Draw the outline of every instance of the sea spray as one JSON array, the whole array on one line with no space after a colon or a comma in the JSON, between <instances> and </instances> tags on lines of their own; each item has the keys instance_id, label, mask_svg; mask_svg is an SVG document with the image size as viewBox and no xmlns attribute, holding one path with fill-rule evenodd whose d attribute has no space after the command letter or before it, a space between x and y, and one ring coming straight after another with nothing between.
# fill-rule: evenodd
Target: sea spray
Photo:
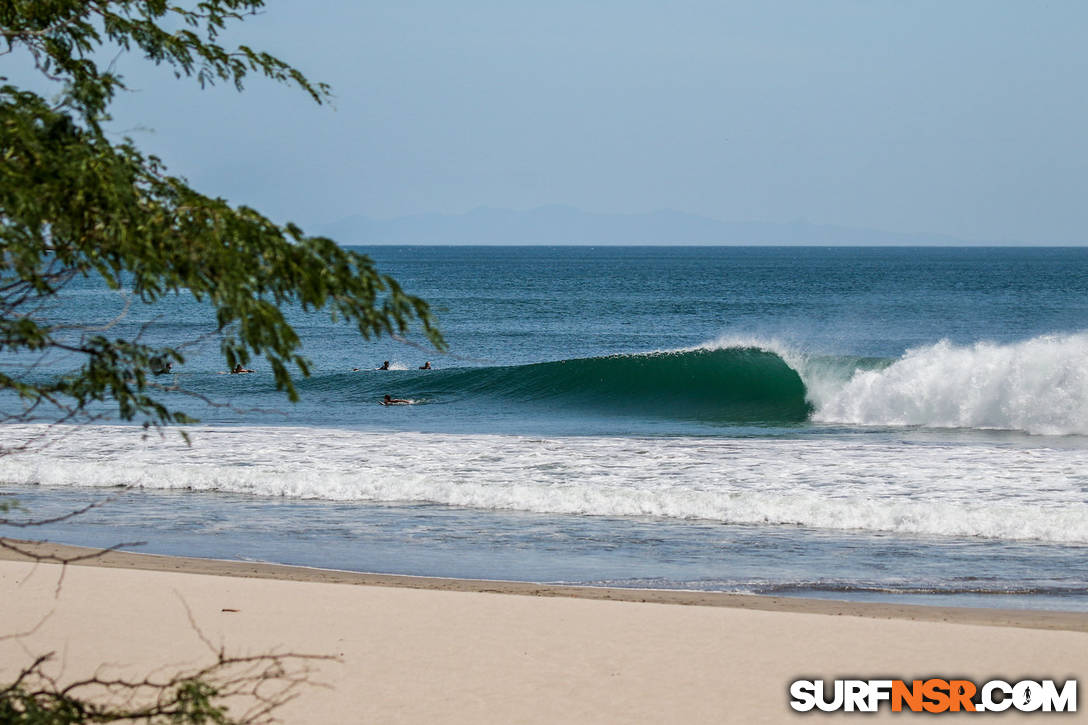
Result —
<instances>
[{"instance_id":1,"label":"sea spray","mask_svg":"<svg viewBox=\"0 0 1088 725\"><path fill-rule=\"evenodd\" d=\"M801 377L814 422L869 426L916 426L944 428L1017 430L1040 435L1088 435L1088 333L1061 335L1044 335L1013 343L978 342L971 345L956 345L946 340L910 349L898 359L808 353L778 340L747 337L724 337L689 350L715 351L738 349L761 350L778 357Z\"/></svg>"},{"instance_id":2,"label":"sea spray","mask_svg":"<svg viewBox=\"0 0 1088 725\"><path fill-rule=\"evenodd\" d=\"M812 420L859 425L916 426L1021 430L1030 433L1056 435L1088 435L1088 334L1046 335L1011 344L983 342L962 346L945 341L909 350L901 358L880 369L858 369L848 382L837 389L822 388L810 396L816 408Z\"/></svg>"}]
</instances>

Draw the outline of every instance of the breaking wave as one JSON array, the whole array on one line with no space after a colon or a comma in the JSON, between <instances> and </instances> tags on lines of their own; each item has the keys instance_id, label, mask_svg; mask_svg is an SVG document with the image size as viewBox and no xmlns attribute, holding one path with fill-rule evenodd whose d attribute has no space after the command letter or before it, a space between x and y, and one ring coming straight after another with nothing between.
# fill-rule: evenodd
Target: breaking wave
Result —
<instances>
[{"instance_id":1,"label":"breaking wave","mask_svg":"<svg viewBox=\"0 0 1088 725\"><path fill-rule=\"evenodd\" d=\"M564 410L589 410L606 414L774 425L810 421L861 426L908 426L1013 430L1046 435L1088 435L1088 334L1042 336L1015 343L980 342L966 346L943 341L909 350L897 359L803 353L775 341L722 339L691 349L571 359L512 366L326 374L303 382L302 387L314 393L370 401L386 393L426 403L450 403L481 398L508 405L548 406Z\"/></svg>"},{"instance_id":2,"label":"breaking wave","mask_svg":"<svg viewBox=\"0 0 1088 725\"><path fill-rule=\"evenodd\" d=\"M459 368L422 372L342 373L315 377L303 383L303 388L320 393L346 392L367 401L390 391L395 396L431 402L454 402L469 398L496 399L500 401L643 416L745 422L784 423L805 421L812 412L800 374L775 352L755 347L730 347L581 358L514 366Z\"/></svg>"},{"instance_id":3,"label":"breaking wave","mask_svg":"<svg viewBox=\"0 0 1088 725\"><path fill-rule=\"evenodd\" d=\"M1004 429L1051 435L1088 435L1088 334L1042 336L1011 344L980 342L970 345L957 345L947 341L909 350L896 360L867 369L858 368L840 385L808 381L814 421L866 425Z\"/></svg>"}]
</instances>

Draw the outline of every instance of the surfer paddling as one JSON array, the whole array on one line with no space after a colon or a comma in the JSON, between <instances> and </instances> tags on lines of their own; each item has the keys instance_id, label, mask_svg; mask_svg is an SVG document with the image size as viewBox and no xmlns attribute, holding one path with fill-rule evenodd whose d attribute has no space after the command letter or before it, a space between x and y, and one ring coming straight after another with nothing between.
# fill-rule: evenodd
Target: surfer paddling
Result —
<instances>
[{"instance_id":1,"label":"surfer paddling","mask_svg":"<svg viewBox=\"0 0 1088 725\"><path fill-rule=\"evenodd\" d=\"M253 373L253 370L244 368L241 364L237 364L230 372L230 374L236 374Z\"/></svg>"},{"instance_id":2,"label":"surfer paddling","mask_svg":"<svg viewBox=\"0 0 1088 725\"><path fill-rule=\"evenodd\" d=\"M411 404L411 400L393 398L388 394L386 394L380 404L385 406L394 405L406 405Z\"/></svg>"},{"instance_id":3,"label":"surfer paddling","mask_svg":"<svg viewBox=\"0 0 1088 725\"><path fill-rule=\"evenodd\" d=\"M424 365L419 367L418 369L421 370L431 370L433 369L429 360Z\"/></svg>"},{"instance_id":4,"label":"surfer paddling","mask_svg":"<svg viewBox=\"0 0 1088 725\"><path fill-rule=\"evenodd\" d=\"M387 360L383 362L383 364L376 370L386 370L386 371L390 369L390 362Z\"/></svg>"}]
</instances>

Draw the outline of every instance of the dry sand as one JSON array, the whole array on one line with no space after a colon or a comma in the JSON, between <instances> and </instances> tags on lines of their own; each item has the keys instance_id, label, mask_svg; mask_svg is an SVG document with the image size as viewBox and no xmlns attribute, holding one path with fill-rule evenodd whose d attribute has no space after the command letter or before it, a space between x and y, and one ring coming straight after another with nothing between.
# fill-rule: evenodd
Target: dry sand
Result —
<instances>
[{"instance_id":1,"label":"dry sand","mask_svg":"<svg viewBox=\"0 0 1088 725\"><path fill-rule=\"evenodd\" d=\"M24 637L0 640L0 681L9 679L30 654L55 651L61 679L87 675L106 662L113 672L142 673L157 667L207 662L211 656L192 624L211 642L235 653L294 652L334 655L340 660L315 662L312 679L328 687L310 687L279 712L287 723L773 723L807 718L872 720L872 714L800 715L788 709L788 686L793 679L957 677L979 681L1081 677L1088 669L1088 615L850 603L719 594L585 588L388 576L113 552L84 566L61 567L0 558L0 621L6 633L34 631ZM976 714L970 721L1088 722L1088 705L1074 715ZM917 717L882 711L877 720ZM53 545L52 550L71 555L77 549Z\"/></svg>"}]
</instances>

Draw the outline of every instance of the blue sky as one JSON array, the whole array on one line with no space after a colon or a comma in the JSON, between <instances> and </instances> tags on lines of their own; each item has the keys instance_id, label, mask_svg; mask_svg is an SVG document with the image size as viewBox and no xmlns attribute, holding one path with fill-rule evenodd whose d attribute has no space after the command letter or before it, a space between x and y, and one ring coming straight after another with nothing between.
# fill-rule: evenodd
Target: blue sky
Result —
<instances>
[{"instance_id":1,"label":"blue sky","mask_svg":"<svg viewBox=\"0 0 1088 725\"><path fill-rule=\"evenodd\" d=\"M805 221L998 241L1088 242L1088 49L1084 42L1088 2L819 0L550 2L270 0L268 10L224 37L269 50L334 88L334 107L316 107L301 93L256 80L242 96L227 87L204 91L133 58L120 58L118 68L138 90L116 103L114 124L203 190L255 206L280 220L316 225L356 213L383 218L423 212L460 213L482 205L521 209L562 203L598 212L641 212L669 208L726 220Z\"/></svg>"}]
</instances>

